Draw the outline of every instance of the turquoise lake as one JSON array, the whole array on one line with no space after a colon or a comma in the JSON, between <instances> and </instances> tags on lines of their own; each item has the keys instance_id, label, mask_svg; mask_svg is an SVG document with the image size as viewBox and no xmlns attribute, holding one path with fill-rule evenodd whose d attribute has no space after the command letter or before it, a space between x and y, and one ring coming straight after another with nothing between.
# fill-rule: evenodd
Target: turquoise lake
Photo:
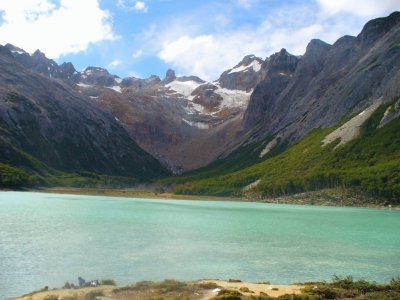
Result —
<instances>
[{"instance_id":1,"label":"turquoise lake","mask_svg":"<svg viewBox=\"0 0 400 300\"><path fill-rule=\"evenodd\" d=\"M331 279L333 275L350 275L359 278L383 282L400 275L400 211L372 209L265 204L259 203L138 199L14 192L0 192L0 300L19 295L47 286L60 287L68 280L76 283L78 275L88 279L113 278L121 285L143 280L159 280L170 278L181 280L208 278L238 278L249 281L270 281L274 283L288 283Z\"/></svg>"}]
</instances>

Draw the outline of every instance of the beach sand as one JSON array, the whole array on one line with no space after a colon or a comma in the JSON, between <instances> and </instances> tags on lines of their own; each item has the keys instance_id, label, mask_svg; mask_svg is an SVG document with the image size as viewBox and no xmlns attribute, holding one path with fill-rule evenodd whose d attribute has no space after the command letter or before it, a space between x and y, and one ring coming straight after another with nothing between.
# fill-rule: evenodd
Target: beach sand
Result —
<instances>
[{"instance_id":1,"label":"beach sand","mask_svg":"<svg viewBox=\"0 0 400 300\"><path fill-rule=\"evenodd\" d=\"M262 283L238 282L232 282L220 280L199 280L191 284L214 283L220 287L208 290L204 289L195 291L191 294L185 293L190 299L208 300L216 296L221 289L233 290L238 291L245 296L258 296L262 293L264 293L271 297L278 297L287 294L299 294L301 293L300 289L305 287L300 285L278 285ZM120 294L116 294L112 292L114 289L121 288L121 286L101 286L97 287L90 287L78 289L57 289L46 291L29 294L15 299L13 300L42 300L52 295L56 296L59 299L68 299L68 297L72 297L75 299L85 299L88 293L96 291L101 291L103 295L96 297L96 299L103 300L112 300L139 299L143 300L150 299L151 293L152 291L140 291L142 292L132 291ZM249 292L244 292L242 288L248 288Z\"/></svg>"},{"instance_id":2,"label":"beach sand","mask_svg":"<svg viewBox=\"0 0 400 300\"><path fill-rule=\"evenodd\" d=\"M208 282L214 283L219 286L225 289L232 290L236 290L247 296L255 295L256 296L260 295L260 293L264 293L271 297L278 297L287 294L301 294L301 289L305 287L301 285L280 285L260 283L240 282L233 282L218 280L203 280L199 282L205 283ZM250 292L246 292L240 291L240 288L244 288L248 288ZM217 294L216 290L215 292L211 291L210 298L204 298L209 299Z\"/></svg>"}]
</instances>

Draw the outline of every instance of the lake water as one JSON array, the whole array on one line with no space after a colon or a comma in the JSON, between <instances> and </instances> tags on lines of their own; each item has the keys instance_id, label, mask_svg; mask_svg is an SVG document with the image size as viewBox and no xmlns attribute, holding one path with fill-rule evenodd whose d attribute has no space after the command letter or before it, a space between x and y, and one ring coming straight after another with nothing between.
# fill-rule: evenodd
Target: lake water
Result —
<instances>
[{"instance_id":1,"label":"lake water","mask_svg":"<svg viewBox=\"0 0 400 300\"><path fill-rule=\"evenodd\" d=\"M0 299L18 295L46 286L59 287L67 281L76 282L79 275L87 279L112 278L122 285L142 280L158 280L169 278L184 280L207 278L237 278L250 281L270 281L274 283L289 283L316 280L331 279L334 274L347 275L382 282L400 275L400 211L354 208L282 205L254 203L139 199L13 192L0 192Z\"/></svg>"}]
</instances>

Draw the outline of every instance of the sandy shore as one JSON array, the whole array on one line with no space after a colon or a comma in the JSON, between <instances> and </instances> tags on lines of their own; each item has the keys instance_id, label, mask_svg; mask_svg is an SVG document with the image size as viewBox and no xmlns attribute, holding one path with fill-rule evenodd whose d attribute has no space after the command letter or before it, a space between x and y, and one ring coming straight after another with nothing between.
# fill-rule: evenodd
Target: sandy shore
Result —
<instances>
[{"instance_id":1,"label":"sandy shore","mask_svg":"<svg viewBox=\"0 0 400 300\"><path fill-rule=\"evenodd\" d=\"M262 293L266 294L271 297L278 297L287 294L301 294L301 289L305 287L301 285L280 285L260 283L240 282L233 282L218 280L203 280L202 282L211 282L225 289L232 290L236 290L240 292L245 296L249 296L253 295L258 296ZM244 292L243 288L247 288L250 292ZM211 292L211 297L216 295ZM240 289L242 288L242 292Z\"/></svg>"},{"instance_id":2,"label":"sandy shore","mask_svg":"<svg viewBox=\"0 0 400 300\"><path fill-rule=\"evenodd\" d=\"M112 290L116 288L115 286L101 286L97 287L89 287L77 289L57 289L46 291L29 294L22 296L18 298L13 298L13 300L42 300L47 297L53 295L61 299L65 298L70 297L84 298L87 294L93 291L101 291L105 294L108 294L112 292Z\"/></svg>"},{"instance_id":3,"label":"sandy shore","mask_svg":"<svg viewBox=\"0 0 400 300\"><path fill-rule=\"evenodd\" d=\"M258 296L263 294L263 293L271 297L278 297L287 294L301 294L301 289L305 286L297 285L278 285L262 283L238 282L232 282L220 280L200 280L189 284L200 285L206 283L213 283L219 287L216 288L198 290L194 290L188 293L184 294L189 299L208 300L216 296L221 289L233 290L239 292L244 296ZM97 296L96 299L101 300L139 299L144 300L148 299L146 292L130 291L123 293L114 293L113 290L123 288L122 286L100 286L98 287L92 287L77 289L57 289L29 294L18 298L14 298L14 300L42 300L50 296L54 296L61 300L64 299L85 299L90 292L101 292L102 296Z\"/></svg>"}]
</instances>

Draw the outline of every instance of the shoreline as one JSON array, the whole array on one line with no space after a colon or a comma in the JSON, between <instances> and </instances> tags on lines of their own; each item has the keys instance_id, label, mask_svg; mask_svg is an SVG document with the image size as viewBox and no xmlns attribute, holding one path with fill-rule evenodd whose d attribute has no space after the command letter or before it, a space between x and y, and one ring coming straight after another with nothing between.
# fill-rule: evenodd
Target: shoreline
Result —
<instances>
[{"instance_id":1,"label":"shoreline","mask_svg":"<svg viewBox=\"0 0 400 300\"><path fill-rule=\"evenodd\" d=\"M112 279L102 280L106 284L89 287L69 287L51 289L45 288L10 300L119 300L134 299L139 300L161 299L210 300L222 300L226 299L245 300L284 299L293 299L294 295L298 299L364 299L365 295L369 299L398 299L400 295L400 278L394 279L389 283L380 284L363 280L353 280L352 276L340 277L335 276L331 282L322 281L280 285L267 282L252 283L234 279L225 280L213 279L205 279L193 281L186 281L166 280L157 282L151 281L143 281L119 287Z\"/></svg>"},{"instance_id":2,"label":"shoreline","mask_svg":"<svg viewBox=\"0 0 400 300\"><path fill-rule=\"evenodd\" d=\"M101 285L94 287L60 288L48 289L46 286L44 289L32 292L9 300L23 300L66 299L70 300L91 299L90 295L94 295L96 299L122 299L128 296L133 297L132 299L161 299L165 296L172 299L179 299L173 296L183 296L183 299L190 299L209 300L214 299L223 291L238 293L246 299L252 296L266 296L274 298L286 295L299 295L306 286L305 284L272 284L268 282L256 283L248 282L237 280L201 279L201 280L182 282L174 280L165 280L162 282L144 281L129 285Z\"/></svg>"},{"instance_id":3,"label":"shoreline","mask_svg":"<svg viewBox=\"0 0 400 300\"><path fill-rule=\"evenodd\" d=\"M182 200L216 201L239 202L257 202L255 201L250 201L243 198L225 197L211 196L189 195L181 195L170 193L158 193L144 190L140 190L133 188L112 189L94 188L79 188L57 187L52 188L30 189L25 191L32 192L48 193L57 194L86 195L112 197L140 198L151 199L159 199Z\"/></svg>"},{"instance_id":4,"label":"shoreline","mask_svg":"<svg viewBox=\"0 0 400 300\"><path fill-rule=\"evenodd\" d=\"M338 196L334 190L326 190L302 193L291 195L272 198L261 199L257 197L231 197L213 196L191 195L185 195L170 193L159 193L147 190L143 190L135 188L123 188L119 189L99 188L84 188L62 187L54 187L50 188L30 189L24 191L30 192L79 195L134 198L155 199L182 200L214 201L235 202L246 202L291 205L302 205L319 206L342 207L365 208L375 209L400 210L400 205L387 205L380 203L379 199L368 197L369 202L365 202L365 197L361 195L342 195Z\"/></svg>"}]
</instances>

